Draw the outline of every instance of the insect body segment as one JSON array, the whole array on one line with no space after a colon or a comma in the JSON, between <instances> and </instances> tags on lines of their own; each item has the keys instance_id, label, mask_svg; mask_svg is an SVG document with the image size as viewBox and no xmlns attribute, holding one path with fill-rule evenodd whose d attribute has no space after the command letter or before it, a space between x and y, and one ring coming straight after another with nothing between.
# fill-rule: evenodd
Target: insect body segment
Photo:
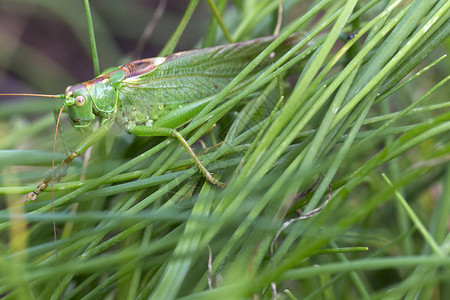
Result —
<instances>
[{"instance_id":1,"label":"insect body segment","mask_svg":"<svg viewBox=\"0 0 450 300\"><path fill-rule=\"evenodd\" d=\"M69 115L71 120L74 127L81 128L85 128L90 126L95 119L92 107L93 100L84 84L79 84L74 86L70 86L66 89L65 98L65 106L68 106Z\"/></svg>"}]
</instances>

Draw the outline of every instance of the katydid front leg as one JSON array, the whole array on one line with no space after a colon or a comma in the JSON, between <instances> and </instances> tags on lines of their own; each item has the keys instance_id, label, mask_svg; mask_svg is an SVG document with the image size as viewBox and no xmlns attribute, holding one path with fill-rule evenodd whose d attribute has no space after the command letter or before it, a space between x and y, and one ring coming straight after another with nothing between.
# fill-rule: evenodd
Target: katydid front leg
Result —
<instances>
[{"instance_id":1,"label":"katydid front leg","mask_svg":"<svg viewBox=\"0 0 450 300\"><path fill-rule=\"evenodd\" d=\"M189 154L194 160L195 163L198 167L202 173L210 183L217 186L221 188L225 188L226 184L221 182L212 175L201 162L193 150L188 143L179 132L174 129L141 125L138 125L128 130L132 134L138 136L170 136L174 137L178 139Z\"/></svg>"},{"instance_id":2,"label":"katydid front leg","mask_svg":"<svg viewBox=\"0 0 450 300\"><path fill-rule=\"evenodd\" d=\"M47 176L44 179L37 187L35 190L27 194L25 202L32 201L36 200L37 196L40 192L44 191L45 189L51 181L53 177L58 178L63 176L66 169L76 157L78 157L84 152L91 146L103 138L109 130L114 122L114 117L103 120L102 123L98 129L92 133L78 145L74 151L70 153L64 161L60 164ZM56 174L56 176L53 175Z\"/></svg>"}]
</instances>

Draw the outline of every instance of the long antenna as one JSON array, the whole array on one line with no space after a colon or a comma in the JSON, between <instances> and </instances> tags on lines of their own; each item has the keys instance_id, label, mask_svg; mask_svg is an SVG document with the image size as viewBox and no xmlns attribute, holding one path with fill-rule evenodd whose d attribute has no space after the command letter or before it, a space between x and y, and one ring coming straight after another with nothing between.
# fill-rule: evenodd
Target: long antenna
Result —
<instances>
[{"instance_id":1,"label":"long antenna","mask_svg":"<svg viewBox=\"0 0 450 300\"><path fill-rule=\"evenodd\" d=\"M64 104L59 111L59 112L55 130L54 141L53 139L52 161L52 170L51 185L52 191L51 189L52 197L52 204L53 226L54 237L55 247L55 254L56 264L59 265L58 258L58 249L56 244L57 242L56 223L54 217L55 213L54 198L54 175L55 161L56 141L58 130L59 125L61 117L64 108ZM61 279L58 273L59 288L60 290L60 297L62 300L62 290Z\"/></svg>"},{"instance_id":2,"label":"long antenna","mask_svg":"<svg viewBox=\"0 0 450 300\"><path fill-rule=\"evenodd\" d=\"M53 95L41 94L23 93L0 93L0 96L24 96L41 97L55 98L64 99L65 97L65 95L63 94Z\"/></svg>"}]
</instances>

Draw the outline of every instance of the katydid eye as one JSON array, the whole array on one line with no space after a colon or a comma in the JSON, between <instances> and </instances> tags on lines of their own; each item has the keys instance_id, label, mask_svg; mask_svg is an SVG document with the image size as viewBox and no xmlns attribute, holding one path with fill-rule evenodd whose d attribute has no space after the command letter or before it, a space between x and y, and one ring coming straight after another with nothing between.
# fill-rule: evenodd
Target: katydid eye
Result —
<instances>
[{"instance_id":1,"label":"katydid eye","mask_svg":"<svg viewBox=\"0 0 450 300\"><path fill-rule=\"evenodd\" d=\"M85 99L83 96L77 96L75 100L75 105L79 107L83 106L84 105L86 100Z\"/></svg>"}]
</instances>

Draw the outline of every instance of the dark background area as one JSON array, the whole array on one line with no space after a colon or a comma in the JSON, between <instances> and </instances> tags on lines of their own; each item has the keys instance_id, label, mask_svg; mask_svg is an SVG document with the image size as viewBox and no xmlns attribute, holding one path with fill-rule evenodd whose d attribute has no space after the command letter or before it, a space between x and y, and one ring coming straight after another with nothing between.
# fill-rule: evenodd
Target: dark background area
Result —
<instances>
[{"instance_id":1,"label":"dark background area","mask_svg":"<svg viewBox=\"0 0 450 300\"><path fill-rule=\"evenodd\" d=\"M33 3L26 1L3 1L0 6L0 92L24 92L63 93L66 86L94 78L86 18L83 1L41 1ZM179 1L169 0L163 13L141 53L136 56L136 45L157 8L159 1L134 0L130 1L116 0L91 1L91 5L101 70L122 64L135 59L157 56L176 28L184 13L188 1ZM210 13L205 3L200 3L178 45L176 51L193 49L203 34L210 17ZM0 100L7 100L3 96Z\"/></svg>"}]
</instances>

